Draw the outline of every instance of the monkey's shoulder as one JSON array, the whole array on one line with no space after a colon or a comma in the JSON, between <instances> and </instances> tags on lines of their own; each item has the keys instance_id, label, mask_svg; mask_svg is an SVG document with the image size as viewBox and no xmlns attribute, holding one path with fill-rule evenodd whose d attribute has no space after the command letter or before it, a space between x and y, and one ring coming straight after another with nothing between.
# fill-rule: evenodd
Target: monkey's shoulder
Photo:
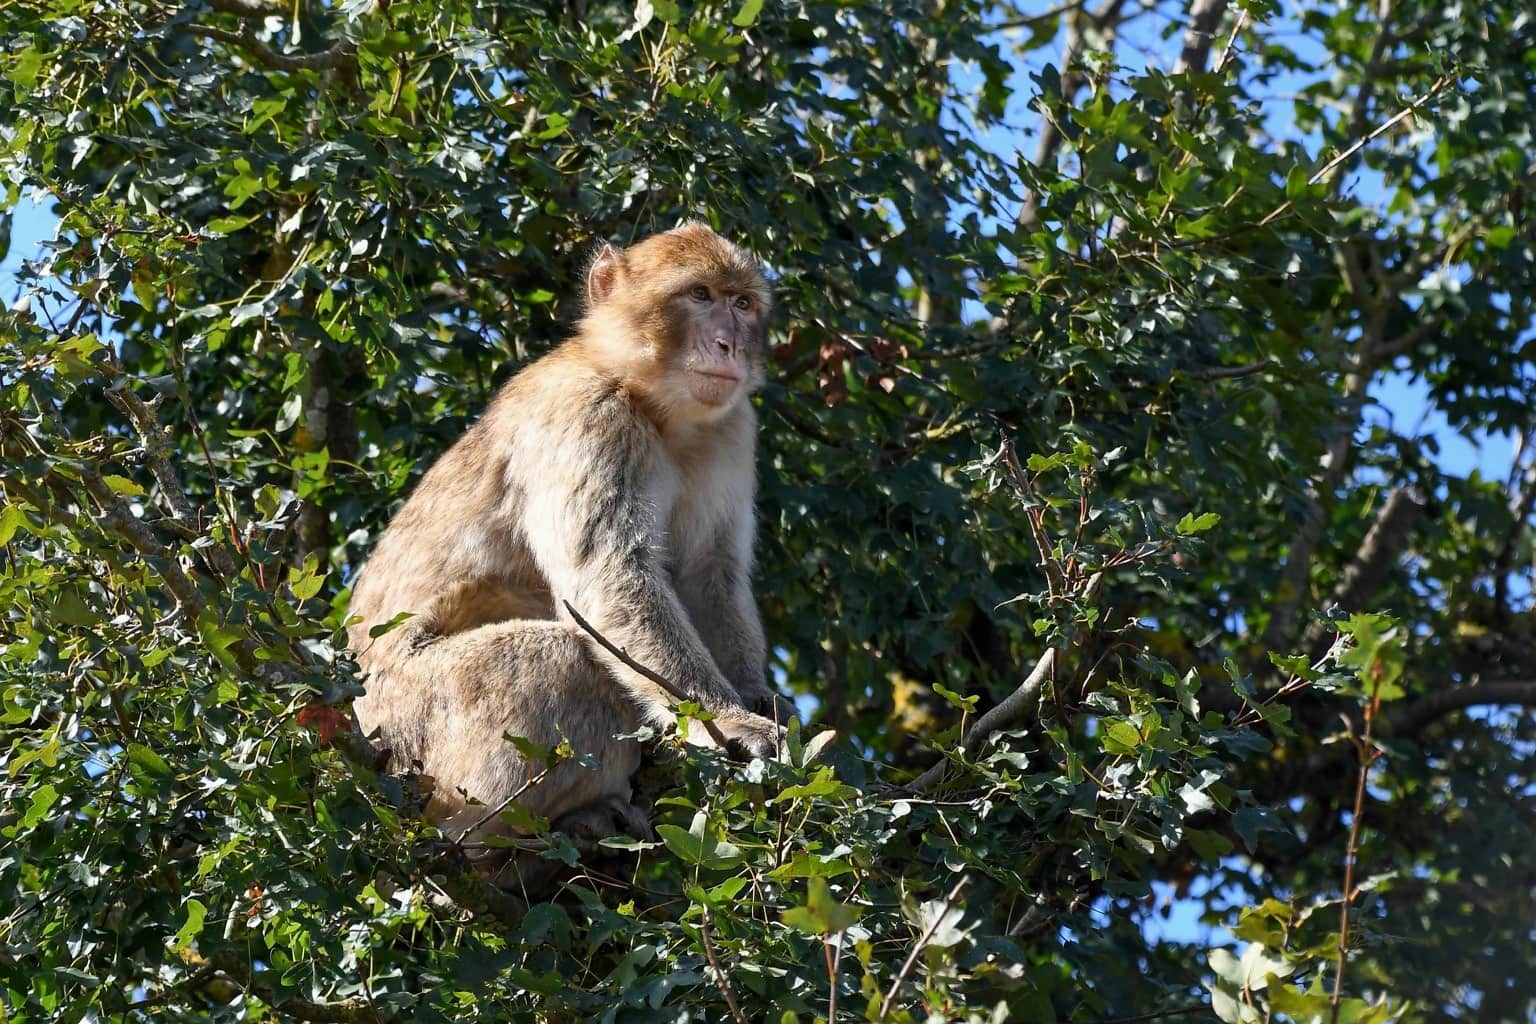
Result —
<instances>
[{"instance_id":1,"label":"monkey's shoulder","mask_svg":"<svg viewBox=\"0 0 1536 1024\"><path fill-rule=\"evenodd\" d=\"M645 399L624 379L555 352L523 369L506 385L487 414L488 429L500 435L516 434L524 443L539 446L578 444L585 448L598 448L616 455L632 453L636 446L651 447L661 440L660 433L647 411Z\"/></svg>"}]
</instances>

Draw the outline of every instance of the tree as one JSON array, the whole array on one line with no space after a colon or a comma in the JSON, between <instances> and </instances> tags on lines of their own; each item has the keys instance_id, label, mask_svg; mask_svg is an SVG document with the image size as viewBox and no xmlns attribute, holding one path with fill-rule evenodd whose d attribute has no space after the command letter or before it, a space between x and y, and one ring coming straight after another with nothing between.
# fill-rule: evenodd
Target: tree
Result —
<instances>
[{"instance_id":1,"label":"tree","mask_svg":"<svg viewBox=\"0 0 1536 1024\"><path fill-rule=\"evenodd\" d=\"M0 627L0 1007L9 1020L1073 1020L1213 1014L1223 1020L1527 1020L1536 999L1526 962L1536 908L1532 542L1533 319L1536 50L1524 4L1247 5L922 3L271 3L266 0L33 0L7 9L0 66L7 210L33 195L57 212L59 237L26 261L1 332ZM347 704L363 684L341 644L349 577L411 485L516 368L560 339L574 314L581 262L597 240L634 237L698 214L765 257L781 299L773 382L762 396L760 585L777 674L811 714L781 763L742 766L656 740L657 842L593 852L536 828L530 846L587 869L553 902L529 905L466 872L462 846L421 819L422 779L389 773L355 729ZM1451 435L1515 437L1508 476L1448 467L1437 445ZM1441 432L1384 417L1376 397L1407 380L1446 421ZM1174 903L1222 930L1210 944L1157 926Z\"/></svg>"}]
</instances>

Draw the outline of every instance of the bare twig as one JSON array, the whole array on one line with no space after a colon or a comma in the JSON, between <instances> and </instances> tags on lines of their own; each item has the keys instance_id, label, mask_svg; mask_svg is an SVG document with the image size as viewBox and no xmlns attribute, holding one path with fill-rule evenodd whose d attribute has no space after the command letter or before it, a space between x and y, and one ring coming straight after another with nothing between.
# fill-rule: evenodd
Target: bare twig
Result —
<instances>
[{"instance_id":1,"label":"bare twig","mask_svg":"<svg viewBox=\"0 0 1536 1024\"><path fill-rule=\"evenodd\" d=\"M1372 736L1374 721L1379 705L1378 694L1380 682L1373 682L1371 693L1364 710L1364 728L1360 737L1351 737L1359 761L1354 800L1346 852L1335 977L1330 1001L1331 1009L1330 1024L1337 1024L1341 1008L1343 984L1347 959L1352 904L1355 895L1353 878L1359 851L1359 843L1367 782L1370 769L1382 754L1373 744Z\"/></svg>"},{"instance_id":2,"label":"bare twig","mask_svg":"<svg viewBox=\"0 0 1536 1024\"><path fill-rule=\"evenodd\" d=\"M835 1024L838 998L838 974L840 958L843 946L842 933L839 933L836 945L832 943L831 936L823 936L823 951L829 982L829 993L827 1017L828 1024Z\"/></svg>"},{"instance_id":3,"label":"bare twig","mask_svg":"<svg viewBox=\"0 0 1536 1024\"><path fill-rule=\"evenodd\" d=\"M468 836L493 819L530 789L548 777L555 765L548 765L526 780L509 795L492 807L474 822L462 831L455 840L455 844L462 844Z\"/></svg>"},{"instance_id":4,"label":"bare twig","mask_svg":"<svg viewBox=\"0 0 1536 1024\"><path fill-rule=\"evenodd\" d=\"M602 647L626 666L659 687L679 703L693 701L692 697L664 677L633 659L625 650L613 644L572 607L569 601L563 601L564 606L576 624L587 633ZM700 720L701 725L722 750L726 748L726 738L712 722Z\"/></svg>"},{"instance_id":5,"label":"bare twig","mask_svg":"<svg viewBox=\"0 0 1536 1024\"><path fill-rule=\"evenodd\" d=\"M1003 21L989 27L987 31L1002 31L1030 27L1058 17L1064 13L1081 9L1087 0L1066 0L1068 1L1039 12Z\"/></svg>"},{"instance_id":6,"label":"bare twig","mask_svg":"<svg viewBox=\"0 0 1536 1024\"><path fill-rule=\"evenodd\" d=\"M1223 73L1235 54L1235 46L1238 36L1246 25L1250 12L1246 9L1242 9L1239 14L1215 68L1217 74Z\"/></svg>"},{"instance_id":7,"label":"bare twig","mask_svg":"<svg viewBox=\"0 0 1536 1024\"><path fill-rule=\"evenodd\" d=\"M1362 138L1352 144L1333 158L1319 170L1309 177L1308 184L1315 185L1324 179L1337 167L1365 146L1384 134L1401 121L1417 112L1419 108L1439 93L1453 78L1447 73L1436 79L1426 91L1393 116ZM1266 226L1289 210L1293 203L1288 198L1258 222L1258 227Z\"/></svg>"},{"instance_id":8,"label":"bare twig","mask_svg":"<svg viewBox=\"0 0 1536 1024\"><path fill-rule=\"evenodd\" d=\"M703 911L700 928L700 934L707 960L711 968L715 982L726 1001L735 1024L749 1024L740 1009L716 957L709 935L709 913L707 906Z\"/></svg>"},{"instance_id":9,"label":"bare twig","mask_svg":"<svg viewBox=\"0 0 1536 1024\"><path fill-rule=\"evenodd\" d=\"M883 1019L888 1015L898 990L915 963L922 950L947 916L949 910L968 881L967 876L962 876L956 883L945 898L939 911L925 929L909 953L881 1003L877 1018Z\"/></svg>"}]
</instances>

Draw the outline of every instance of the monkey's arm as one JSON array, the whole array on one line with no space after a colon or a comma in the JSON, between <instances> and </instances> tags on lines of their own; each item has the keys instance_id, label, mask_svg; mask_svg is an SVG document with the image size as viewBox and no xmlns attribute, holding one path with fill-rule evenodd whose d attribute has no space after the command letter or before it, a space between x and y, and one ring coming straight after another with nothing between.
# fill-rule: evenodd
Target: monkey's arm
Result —
<instances>
[{"instance_id":1,"label":"monkey's arm","mask_svg":"<svg viewBox=\"0 0 1536 1024\"><path fill-rule=\"evenodd\" d=\"M591 417L580 440L547 445L537 458L541 479L526 488L527 506L523 518L526 542L550 586L557 611L566 600L607 639L636 661L660 675L712 713L728 738L741 740L751 754L771 753L778 738L772 723L745 710L740 695L718 666L688 615L666 571L662 526L657 522L656 490L662 474L644 431L612 409L599 409ZM594 642L591 651L655 724L670 724L672 697Z\"/></svg>"},{"instance_id":2,"label":"monkey's arm","mask_svg":"<svg viewBox=\"0 0 1536 1024\"><path fill-rule=\"evenodd\" d=\"M736 690L746 708L773 718L773 691L766 680L766 645L760 617L750 586L750 529L734 527L730 532L738 536L723 536L716 548L716 554L695 567L685 568L678 578L678 589L692 621L720 670Z\"/></svg>"}]
</instances>

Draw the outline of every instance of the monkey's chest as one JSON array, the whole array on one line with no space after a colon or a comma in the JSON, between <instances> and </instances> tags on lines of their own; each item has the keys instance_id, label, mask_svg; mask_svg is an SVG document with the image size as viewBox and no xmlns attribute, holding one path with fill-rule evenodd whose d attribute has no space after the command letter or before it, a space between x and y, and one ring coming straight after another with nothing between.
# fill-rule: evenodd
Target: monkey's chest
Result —
<instances>
[{"instance_id":1,"label":"monkey's chest","mask_svg":"<svg viewBox=\"0 0 1536 1024\"><path fill-rule=\"evenodd\" d=\"M680 568L713 558L734 547L738 525L745 522L750 530L753 480L731 467L714 465L677 473L669 504L661 507L666 509L664 533L669 563Z\"/></svg>"}]
</instances>

